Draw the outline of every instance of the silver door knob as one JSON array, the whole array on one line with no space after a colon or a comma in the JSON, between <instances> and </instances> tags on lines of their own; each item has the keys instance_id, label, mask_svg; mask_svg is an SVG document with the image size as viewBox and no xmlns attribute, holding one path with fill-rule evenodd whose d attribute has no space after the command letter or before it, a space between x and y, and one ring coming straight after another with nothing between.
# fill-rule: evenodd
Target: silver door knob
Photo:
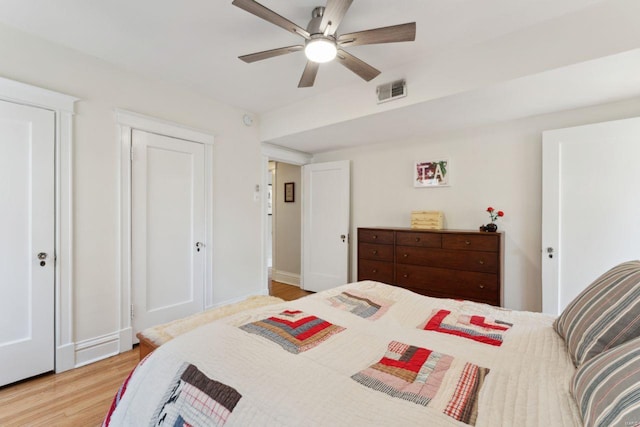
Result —
<instances>
[{"instance_id":1,"label":"silver door knob","mask_svg":"<svg viewBox=\"0 0 640 427\"><path fill-rule=\"evenodd\" d=\"M37 254L37 258L40 260L45 260L47 258L48 254L43 252L41 252Z\"/></svg>"}]
</instances>

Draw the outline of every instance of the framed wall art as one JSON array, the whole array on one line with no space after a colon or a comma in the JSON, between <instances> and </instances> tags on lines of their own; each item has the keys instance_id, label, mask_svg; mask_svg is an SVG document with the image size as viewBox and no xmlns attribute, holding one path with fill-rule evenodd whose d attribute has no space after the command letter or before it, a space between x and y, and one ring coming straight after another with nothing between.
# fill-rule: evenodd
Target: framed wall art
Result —
<instances>
[{"instance_id":1,"label":"framed wall art","mask_svg":"<svg viewBox=\"0 0 640 427\"><path fill-rule=\"evenodd\" d=\"M288 183L284 183L284 202L294 202L295 200L295 183L293 182L286 182Z\"/></svg>"},{"instance_id":2,"label":"framed wall art","mask_svg":"<svg viewBox=\"0 0 640 427\"><path fill-rule=\"evenodd\" d=\"M448 159L437 159L439 160L421 161L415 162L414 169L414 187L442 187L449 186L450 180L450 163Z\"/></svg>"}]
</instances>

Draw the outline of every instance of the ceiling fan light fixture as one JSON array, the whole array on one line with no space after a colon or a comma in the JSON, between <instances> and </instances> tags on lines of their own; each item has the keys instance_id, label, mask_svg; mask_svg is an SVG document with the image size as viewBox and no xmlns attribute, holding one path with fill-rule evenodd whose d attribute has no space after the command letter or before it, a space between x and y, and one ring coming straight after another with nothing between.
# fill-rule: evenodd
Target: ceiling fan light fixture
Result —
<instances>
[{"instance_id":1,"label":"ceiling fan light fixture","mask_svg":"<svg viewBox=\"0 0 640 427\"><path fill-rule=\"evenodd\" d=\"M331 61L336 57L337 51L337 47L335 41L332 40L323 36L322 36L308 40L305 46L305 54L308 60L318 63L325 63Z\"/></svg>"}]
</instances>

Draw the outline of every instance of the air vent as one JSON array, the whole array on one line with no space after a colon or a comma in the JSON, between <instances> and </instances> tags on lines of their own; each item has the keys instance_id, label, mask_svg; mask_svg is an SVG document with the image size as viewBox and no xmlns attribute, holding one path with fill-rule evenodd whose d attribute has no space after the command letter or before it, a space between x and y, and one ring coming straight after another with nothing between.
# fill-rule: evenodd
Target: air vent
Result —
<instances>
[{"instance_id":1,"label":"air vent","mask_svg":"<svg viewBox=\"0 0 640 427\"><path fill-rule=\"evenodd\" d=\"M377 93L378 103L386 102L406 96L407 92L406 82L403 78L403 80L399 80L389 83L381 85L377 87Z\"/></svg>"}]
</instances>

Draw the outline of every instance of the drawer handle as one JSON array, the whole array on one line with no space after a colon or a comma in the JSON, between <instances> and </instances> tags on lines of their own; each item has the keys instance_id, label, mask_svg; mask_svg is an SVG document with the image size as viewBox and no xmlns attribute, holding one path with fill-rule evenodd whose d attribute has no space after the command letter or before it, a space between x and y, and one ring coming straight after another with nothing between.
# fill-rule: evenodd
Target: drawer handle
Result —
<instances>
[{"instance_id":1,"label":"drawer handle","mask_svg":"<svg viewBox=\"0 0 640 427\"><path fill-rule=\"evenodd\" d=\"M485 263L485 261L484 260L480 260L477 262L481 265L484 265Z\"/></svg>"},{"instance_id":2,"label":"drawer handle","mask_svg":"<svg viewBox=\"0 0 640 427\"><path fill-rule=\"evenodd\" d=\"M408 274L404 273L406 274L403 274L404 279L405 278L408 278Z\"/></svg>"},{"instance_id":3,"label":"drawer handle","mask_svg":"<svg viewBox=\"0 0 640 427\"><path fill-rule=\"evenodd\" d=\"M408 256L407 252L406 254L405 252L403 255L404 258L407 258Z\"/></svg>"},{"instance_id":4,"label":"drawer handle","mask_svg":"<svg viewBox=\"0 0 640 427\"><path fill-rule=\"evenodd\" d=\"M373 273L377 273L377 269L373 269L372 272Z\"/></svg>"},{"instance_id":5,"label":"drawer handle","mask_svg":"<svg viewBox=\"0 0 640 427\"><path fill-rule=\"evenodd\" d=\"M484 289L485 287L485 285L481 285L483 284L479 285L480 290L481 289Z\"/></svg>"},{"instance_id":6,"label":"drawer handle","mask_svg":"<svg viewBox=\"0 0 640 427\"><path fill-rule=\"evenodd\" d=\"M420 237L416 237L415 240L416 242L420 242Z\"/></svg>"},{"instance_id":7,"label":"drawer handle","mask_svg":"<svg viewBox=\"0 0 640 427\"><path fill-rule=\"evenodd\" d=\"M374 238L374 240L378 238L378 236L377 235L373 235L372 238L373 240Z\"/></svg>"},{"instance_id":8,"label":"drawer handle","mask_svg":"<svg viewBox=\"0 0 640 427\"><path fill-rule=\"evenodd\" d=\"M375 256L378 252L377 250L372 250L372 252Z\"/></svg>"},{"instance_id":9,"label":"drawer handle","mask_svg":"<svg viewBox=\"0 0 640 427\"><path fill-rule=\"evenodd\" d=\"M465 245L469 245L472 243L468 240L465 240Z\"/></svg>"}]
</instances>

